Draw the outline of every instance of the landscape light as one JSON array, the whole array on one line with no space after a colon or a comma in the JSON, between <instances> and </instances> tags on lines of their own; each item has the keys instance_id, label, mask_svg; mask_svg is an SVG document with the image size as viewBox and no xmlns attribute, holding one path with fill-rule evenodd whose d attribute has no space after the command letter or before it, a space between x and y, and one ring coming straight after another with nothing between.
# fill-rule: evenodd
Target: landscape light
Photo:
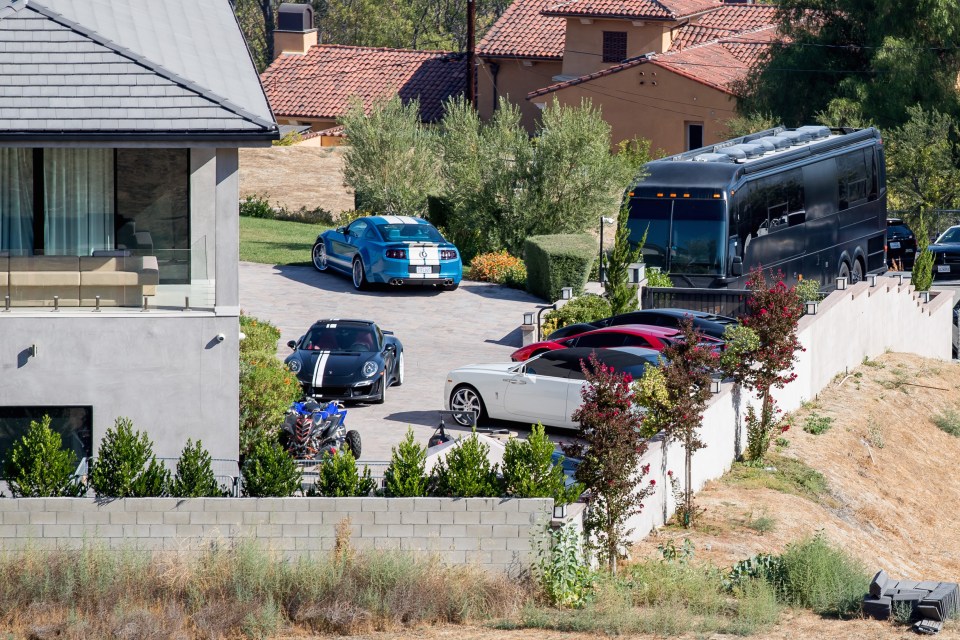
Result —
<instances>
[{"instance_id":1,"label":"landscape light","mask_svg":"<svg viewBox=\"0 0 960 640\"><path fill-rule=\"evenodd\" d=\"M523 312L523 325L533 325L534 321L534 312Z\"/></svg>"},{"instance_id":2,"label":"landscape light","mask_svg":"<svg viewBox=\"0 0 960 640\"><path fill-rule=\"evenodd\" d=\"M573 295L573 291L572 287L562 287L561 290L561 300L568 300L572 299Z\"/></svg>"},{"instance_id":3,"label":"landscape light","mask_svg":"<svg viewBox=\"0 0 960 640\"><path fill-rule=\"evenodd\" d=\"M836 290L845 290L847 287L847 277L836 277Z\"/></svg>"},{"instance_id":4,"label":"landscape light","mask_svg":"<svg viewBox=\"0 0 960 640\"><path fill-rule=\"evenodd\" d=\"M805 304L806 308L805 310L807 315L816 315L818 308L818 301L807 301Z\"/></svg>"}]
</instances>

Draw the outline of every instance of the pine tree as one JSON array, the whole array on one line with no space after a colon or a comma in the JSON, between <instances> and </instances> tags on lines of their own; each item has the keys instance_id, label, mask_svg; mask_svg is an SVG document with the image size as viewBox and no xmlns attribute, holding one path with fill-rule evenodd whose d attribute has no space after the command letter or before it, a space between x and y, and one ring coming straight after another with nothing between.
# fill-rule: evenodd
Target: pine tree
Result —
<instances>
[{"instance_id":1,"label":"pine tree","mask_svg":"<svg viewBox=\"0 0 960 640\"><path fill-rule=\"evenodd\" d=\"M629 208L625 203L619 213L614 247L607 260L606 273L607 278L606 295L610 302L613 316L636 310L638 306L637 285L630 284L629 277L629 265L640 262L643 248L647 235L646 231L637 247L631 248L629 239L630 231L628 224L629 216Z\"/></svg>"},{"instance_id":2,"label":"pine tree","mask_svg":"<svg viewBox=\"0 0 960 640\"><path fill-rule=\"evenodd\" d=\"M425 468L426 460L426 449L420 444L415 442L412 428L408 428L405 438L396 447L392 447L391 461L385 472L384 486L386 495L394 497L419 497L427 495L428 479Z\"/></svg>"},{"instance_id":3,"label":"pine tree","mask_svg":"<svg viewBox=\"0 0 960 640\"><path fill-rule=\"evenodd\" d=\"M223 497L225 493L217 481L212 468L212 460L210 454L202 447L202 442L198 440L195 445L189 438L177 463L176 473L170 488L170 495L176 497Z\"/></svg>"}]
</instances>

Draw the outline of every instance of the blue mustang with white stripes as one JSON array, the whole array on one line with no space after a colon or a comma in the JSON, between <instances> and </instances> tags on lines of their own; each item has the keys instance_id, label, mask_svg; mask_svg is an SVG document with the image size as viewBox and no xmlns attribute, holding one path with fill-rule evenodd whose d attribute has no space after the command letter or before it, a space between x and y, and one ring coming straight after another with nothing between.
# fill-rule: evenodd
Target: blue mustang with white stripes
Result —
<instances>
[{"instance_id":1,"label":"blue mustang with white stripes","mask_svg":"<svg viewBox=\"0 0 960 640\"><path fill-rule=\"evenodd\" d=\"M457 288L462 278L462 262L456 246L449 242L425 219L407 216L369 216L356 219L347 226L323 232L317 238L312 251L313 264L319 271L336 270L351 276L355 289L363 289L371 283L396 285L430 285L452 290Z\"/></svg>"}]
</instances>

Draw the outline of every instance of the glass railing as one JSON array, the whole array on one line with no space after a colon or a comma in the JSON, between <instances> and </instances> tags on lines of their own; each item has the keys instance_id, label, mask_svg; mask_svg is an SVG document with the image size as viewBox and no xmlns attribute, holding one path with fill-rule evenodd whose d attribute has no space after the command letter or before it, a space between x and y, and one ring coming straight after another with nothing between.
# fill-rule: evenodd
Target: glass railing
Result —
<instances>
[{"instance_id":1,"label":"glass railing","mask_svg":"<svg viewBox=\"0 0 960 640\"><path fill-rule=\"evenodd\" d=\"M215 304L215 280L209 276L213 271L209 261L206 237L201 237L188 249L155 249L148 254L135 250L97 250L92 256L23 255L0 255L0 311L21 308L91 308L95 310L118 308L197 310L212 310Z\"/></svg>"}]
</instances>

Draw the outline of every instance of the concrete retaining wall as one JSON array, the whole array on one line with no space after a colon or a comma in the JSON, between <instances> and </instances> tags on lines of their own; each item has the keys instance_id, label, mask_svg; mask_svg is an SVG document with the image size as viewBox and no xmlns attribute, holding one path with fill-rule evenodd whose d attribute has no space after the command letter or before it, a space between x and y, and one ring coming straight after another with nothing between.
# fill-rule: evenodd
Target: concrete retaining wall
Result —
<instances>
[{"instance_id":1,"label":"concrete retaining wall","mask_svg":"<svg viewBox=\"0 0 960 640\"><path fill-rule=\"evenodd\" d=\"M474 563L491 570L515 572L528 568L534 537L542 534L552 515L553 499L421 498L230 498L195 499L153 498L102 501L82 498L30 499L0 499L0 550L10 550L29 545L42 548L73 548L96 542L111 547L135 547L145 549L183 549L218 540L252 539L291 558L327 552L334 547L336 525L346 518L350 518L353 546L358 549L388 549L434 552L450 564Z\"/></svg>"},{"instance_id":2,"label":"concrete retaining wall","mask_svg":"<svg viewBox=\"0 0 960 640\"><path fill-rule=\"evenodd\" d=\"M774 395L785 413L799 408L803 401L813 398L838 374L855 369L866 358L874 358L887 351L912 353L925 357L947 360L951 358L953 297L951 292L936 294L925 304L906 279L901 285L895 277L880 277L872 288L866 280L843 291L835 291L820 303L817 314L804 316L799 322L798 335L805 351L799 353L794 369L799 377ZM759 403L745 391L741 392L731 384L726 384L711 400L705 412L700 434L707 447L694 454L692 481L694 490L699 490L710 480L718 478L726 472L745 447L746 435L743 419L748 403L754 402L759 414ZM657 482L657 492L646 501L643 512L628 522L638 540L670 518L675 508L667 473L672 470L682 483L684 470L684 450L679 444L667 444L660 434L652 439L642 462L651 466L650 476L642 482L652 479Z\"/></svg>"}]
</instances>

